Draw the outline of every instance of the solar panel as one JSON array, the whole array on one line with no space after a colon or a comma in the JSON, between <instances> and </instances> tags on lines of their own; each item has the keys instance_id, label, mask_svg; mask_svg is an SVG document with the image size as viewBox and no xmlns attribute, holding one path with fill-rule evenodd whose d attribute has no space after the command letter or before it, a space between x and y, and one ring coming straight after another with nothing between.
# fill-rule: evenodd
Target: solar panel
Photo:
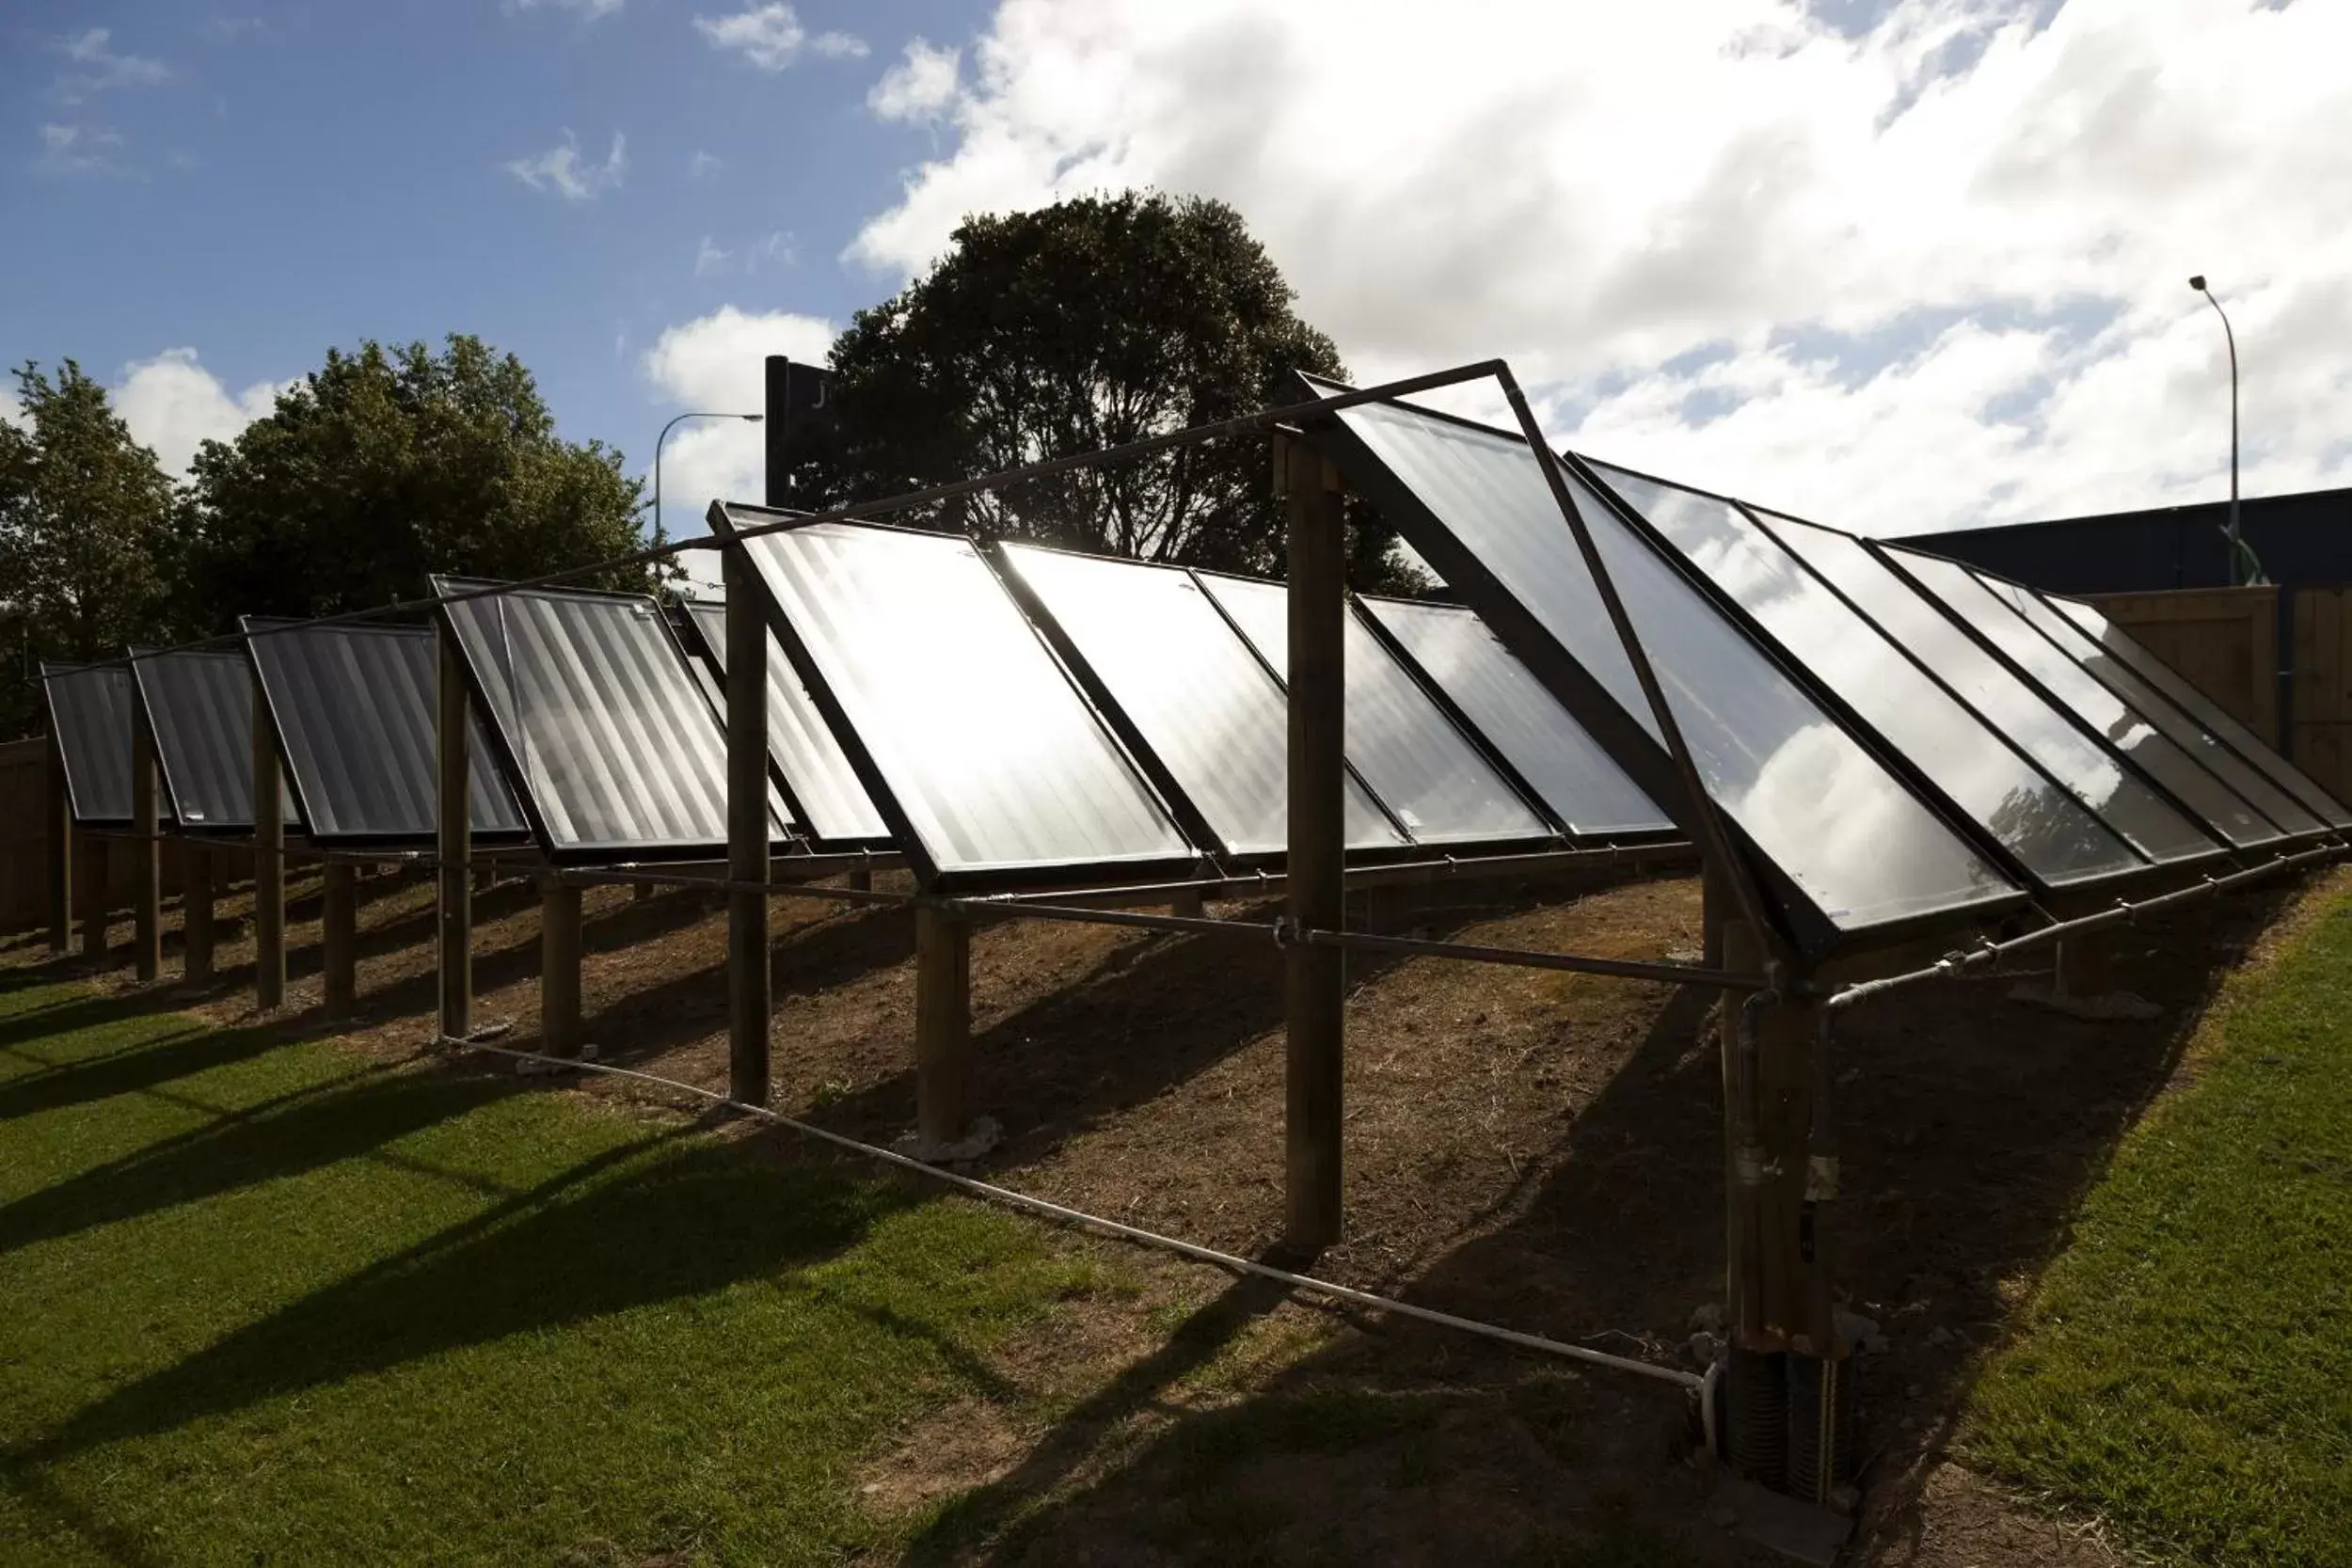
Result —
<instances>
[{"instance_id":1,"label":"solar panel","mask_svg":"<svg viewBox=\"0 0 2352 1568\"><path fill-rule=\"evenodd\" d=\"M2231 844L2243 847L2275 842L2284 835L2173 741L2032 628L1965 569L1950 562L1906 548L1883 545L1885 553L1961 623L1972 628Z\"/></svg>"},{"instance_id":2,"label":"solar panel","mask_svg":"<svg viewBox=\"0 0 2352 1568\"><path fill-rule=\"evenodd\" d=\"M1474 612L1463 607L1422 601L1362 597L1359 605L1574 833L1586 838L1672 832L1673 824Z\"/></svg>"},{"instance_id":3,"label":"solar panel","mask_svg":"<svg viewBox=\"0 0 2352 1568\"><path fill-rule=\"evenodd\" d=\"M1352 612L1344 619L1344 752L1373 789L1386 801L1418 844L1446 844L1530 840L1549 836L1553 830L1467 738L1391 653ZM1202 582L1271 669L1287 680L1289 594L1281 584L1220 576L1203 576Z\"/></svg>"},{"instance_id":4,"label":"solar panel","mask_svg":"<svg viewBox=\"0 0 2352 1568\"><path fill-rule=\"evenodd\" d=\"M763 536L748 546L771 624L926 885L1034 877L1040 873L1185 868L1197 858L1169 812L1092 710L972 544L960 537L850 524L818 524ZM714 525L723 533L731 518L754 526L771 515L753 509L714 508Z\"/></svg>"},{"instance_id":5,"label":"solar panel","mask_svg":"<svg viewBox=\"0 0 2352 1568\"><path fill-rule=\"evenodd\" d=\"M294 795L315 840L427 843L435 836L437 819L437 636L430 627L394 625L311 625L246 616L248 643ZM519 837L529 830L510 788L497 768L478 713L469 727L469 818L474 833Z\"/></svg>"},{"instance_id":6,"label":"solar panel","mask_svg":"<svg viewBox=\"0 0 2352 1568\"><path fill-rule=\"evenodd\" d=\"M131 726L134 690L128 670L118 666L84 667L43 661L40 668L52 727L63 761L69 803L74 822L87 825L128 823L133 814Z\"/></svg>"},{"instance_id":7,"label":"solar panel","mask_svg":"<svg viewBox=\"0 0 2352 1568\"><path fill-rule=\"evenodd\" d=\"M887 841L888 828L857 779L855 771L771 633L767 673L768 735L771 754L800 813L816 839L832 843ZM726 665L725 604L697 601L687 606L688 615L715 670L723 679Z\"/></svg>"},{"instance_id":8,"label":"solar panel","mask_svg":"<svg viewBox=\"0 0 2352 1568\"><path fill-rule=\"evenodd\" d=\"M1729 501L1597 464L1600 476L1670 544L1741 609L1823 688L1851 709L1963 815L2001 846L2029 877L2048 887L2140 871L2148 864L2075 800L1957 700Z\"/></svg>"},{"instance_id":9,"label":"solar panel","mask_svg":"<svg viewBox=\"0 0 2352 1568\"><path fill-rule=\"evenodd\" d=\"M2079 725L1952 622L1937 605L1851 535L1766 512L1757 514L1762 525L1898 644L1906 649L1985 720L1991 728L2023 749L2125 840L2156 862L2174 862L2218 854L2220 845L2083 731Z\"/></svg>"},{"instance_id":10,"label":"solar panel","mask_svg":"<svg viewBox=\"0 0 2352 1568\"><path fill-rule=\"evenodd\" d=\"M254 827L252 729L253 673L246 659L238 653L203 650L160 653L134 648L132 670L140 703L151 725L165 796L181 829L192 832L249 831ZM288 827L299 824L299 809L288 800L281 818Z\"/></svg>"},{"instance_id":11,"label":"solar panel","mask_svg":"<svg viewBox=\"0 0 2352 1568\"><path fill-rule=\"evenodd\" d=\"M2022 900L2022 891L1945 823L1571 473L1566 481L1656 669L1705 789L1786 885L1780 890L1800 940L1811 947L1920 917L1981 914ZM1370 404L1339 413L1338 455L1360 489L1654 798L1665 798L1676 783L1646 703L1535 455L1517 436L1401 404Z\"/></svg>"},{"instance_id":12,"label":"solar panel","mask_svg":"<svg viewBox=\"0 0 2352 1568\"><path fill-rule=\"evenodd\" d=\"M2046 594L2043 601L2072 620L2107 656L2129 668L2210 732L2220 737L2322 819L2338 828L2352 827L2352 814L2310 777L2131 636L2092 604Z\"/></svg>"},{"instance_id":13,"label":"solar panel","mask_svg":"<svg viewBox=\"0 0 2352 1568\"><path fill-rule=\"evenodd\" d=\"M728 835L724 735L718 715L693 676L674 634L651 599L636 595L532 589L442 604L525 812L548 855L578 860L709 857L724 852ZM435 592L445 595L492 584L437 577Z\"/></svg>"},{"instance_id":14,"label":"solar panel","mask_svg":"<svg viewBox=\"0 0 2352 1568\"><path fill-rule=\"evenodd\" d=\"M1010 544L1003 556L1180 790L1196 807L1225 853L1242 858L1287 852L1288 703L1280 686L1238 636L1188 571ZM1346 778L1346 841L1351 849L1394 848L1406 842L1356 778Z\"/></svg>"},{"instance_id":15,"label":"solar panel","mask_svg":"<svg viewBox=\"0 0 2352 1568\"><path fill-rule=\"evenodd\" d=\"M2109 657L2103 647L2027 589L1980 573L1972 575L2123 700L2133 705L2158 727L2272 821L2296 835L2324 832L2327 824L2282 785L2253 766L2154 686L2127 666Z\"/></svg>"}]
</instances>

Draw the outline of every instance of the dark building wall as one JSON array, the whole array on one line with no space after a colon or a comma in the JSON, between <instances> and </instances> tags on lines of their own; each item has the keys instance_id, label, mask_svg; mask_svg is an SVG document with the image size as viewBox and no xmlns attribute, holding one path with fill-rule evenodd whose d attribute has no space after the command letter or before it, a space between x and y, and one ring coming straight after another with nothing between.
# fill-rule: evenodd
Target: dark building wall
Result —
<instances>
[{"instance_id":1,"label":"dark building wall","mask_svg":"<svg viewBox=\"0 0 2352 1568\"><path fill-rule=\"evenodd\" d=\"M1903 541L2052 592L2074 594L2145 592L2230 584L2224 530L2229 510L2226 500L2107 515L1916 535ZM2352 488L2246 499L2242 504L2241 528L2271 582L2308 587L2352 582Z\"/></svg>"}]
</instances>

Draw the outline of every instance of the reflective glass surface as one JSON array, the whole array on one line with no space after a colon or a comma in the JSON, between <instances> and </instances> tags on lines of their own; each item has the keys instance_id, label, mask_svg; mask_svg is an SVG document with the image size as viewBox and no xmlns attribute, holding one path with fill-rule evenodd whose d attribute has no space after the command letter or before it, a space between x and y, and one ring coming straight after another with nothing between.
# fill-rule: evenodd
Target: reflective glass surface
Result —
<instances>
[{"instance_id":1,"label":"reflective glass surface","mask_svg":"<svg viewBox=\"0 0 2352 1568\"><path fill-rule=\"evenodd\" d=\"M1465 843L1549 837L1553 831L1470 742L1413 677L1350 611L1343 619L1345 703L1343 745L1348 760L1420 843ZM1289 597L1282 584L1205 575L1201 580L1272 668L1287 679Z\"/></svg>"},{"instance_id":2,"label":"reflective glass surface","mask_svg":"<svg viewBox=\"0 0 2352 1568\"><path fill-rule=\"evenodd\" d=\"M1473 611L1460 606L1366 597L1360 603L1571 831L1581 837L1671 831L1671 822Z\"/></svg>"},{"instance_id":3,"label":"reflective glass surface","mask_svg":"<svg viewBox=\"0 0 2352 1568\"><path fill-rule=\"evenodd\" d=\"M1279 854L1287 850L1287 700L1281 689L1234 632L1187 571L1014 545L1004 548L1009 562L1181 788L1216 832L1223 849L1238 855ZM1352 776L1344 781L1347 843L1351 848L1393 847L1406 842Z\"/></svg>"},{"instance_id":4,"label":"reflective glass surface","mask_svg":"<svg viewBox=\"0 0 2352 1568\"><path fill-rule=\"evenodd\" d=\"M133 813L131 726L133 722L132 681L128 669L118 665L87 668L42 663L42 678L53 727L64 766L69 799L74 819L82 824L129 822Z\"/></svg>"},{"instance_id":5,"label":"reflective glass surface","mask_svg":"<svg viewBox=\"0 0 2352 1568\"><path fill-rule=\"evenodd\" d=\"M516 770L515 781L540 820L551 853L615 855L716 851L727 843L725 746L722 727L655 604L640 596L527 590L450 603L444 606ZM445 578L436 585L453 591L481 585Z\"/></svg>"},{"instance_id":6,"label":"reflective glass surface","mask_svg":"<svg viewBox=\"0 0 2352 1568\"><path fill-rule=\"evenodd\" d=\"M767 693L770 752L818 839L843 842L888 839L888 827L872 803L835 738L771 632L768 636ZM687 608L722 676L726 665L726 605L698 601Z\"/></svg>"},{"instance_id":7,"label":"reflective glass surface","mask_svg":"<svg viewBox=\"0 0 2352 1568\"><path fill-rule=\"evenodd\" d=\"M1851 930L2014 897L2016 888L1880 764L1571 474L1568 485L1625 601L1712 800L1836 927ZM1449 543L1469 555L1641 725L1658 732L1572 534L1532 452L1518 438L1391 404L1371 404L1338 416L1420 500L1441 535L1417 540L1420 517L1394 518L1423 554L1445 553ZM1455 585L1477 605L1470 583Z\"/></svg>"},{"instance_id":8,"label":"reflective glass surface","mask_svg":"<svg viewBox=\"0 0 2352 1568\"><path fill-rule=\"evenodd\" d=\"M134 648L133 674L154 732L157 761L171 811L183 828L199 831L250 829L254 826L252 730L254 678L246 658L235 653L200 651L147 654ZM282 822L294 826L299 816L280 782Z\"/></svg>"},{"instance_id":9,"label":"reflective glass surface","mask_svg":"<svg viewBox=\"0 0 2352 1568\"><path fill-rule=\"evenodd\" d=\"M2073 798L1986 726L1738 509L1726 501L1614 469L1597 469L1613 488L1820 681L2042 883L2055 885L2140 869L2147 864Z\"/></svg>"},{"instance_id":10,"label":"reflective glass surface","mask_svg":"<svg viewBox=\"0 0 2352 1568\"><path fill-rule=\"evenodd\" d=\"M2129 668L2211 733L2222 738L2325 822L2339 828L2352 827L2352 811L2329 796L2326 790L2091 604L2046 594L2043 601L2071 620L2109 657Z\"/></svg>"},{"instance_id":11,"label":"reflective glass surface","mask_svg":"<svg viewBox=\"0 0 2352 1568\"><path fill-rule=\"evenodd\" d=\"M2283 835L2180 747L2036 631L1960 564L1913 550L1888 546L1889 554L1956 618L1979 632L2031 677L2233 845L2243 847L2273 842Z\"/></svg>"},{"instance_id":12,"label":"reflective glass surface","mask_svg":"<svg viewBox=\"0 0 2352 1568\"><path fill-rule=\"evenodd\" d=\"M2159 863L2217 853L2220 845L2089 737L2063 713L1954 624L1941 609L1850 535L1771 514L1759 514L1762 524L1889 636L1938 676L1996 731L2035 758L2112 830Z\"/></svg>"},{"instance_id":13,"label":"reflective glass surface","mask_svg":"<svg viewBox=\"0 0 2352 1568\"><path fill-rule=\"evenodd\" d=\"M847 717L936 871L947 874L1189 859L1192 851L1168 812L1101 723L972 545L959 537L823 523L756 538L748 546L763 583Z\"/></svg>"},{"instance_id":14,"label":"reflective glass surface","mask_svg":"<svg viewBox=\"0 0 2352 1568\"><path fill-rule=\"evenodd\" d=\"M2022 587L1977 572L1977 579L2078 662L2269 819L2292 834L2317 833L2327 825L2262 770L2257 769L2130 667L2108 655L2102 645Z\"/></svg>"}]
</instances>

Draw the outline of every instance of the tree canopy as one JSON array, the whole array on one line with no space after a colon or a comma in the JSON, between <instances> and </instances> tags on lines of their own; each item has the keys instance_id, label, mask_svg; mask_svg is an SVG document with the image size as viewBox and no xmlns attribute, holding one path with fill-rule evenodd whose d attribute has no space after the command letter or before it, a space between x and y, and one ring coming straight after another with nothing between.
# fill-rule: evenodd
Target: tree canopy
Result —
<instances>
[{"instance_id":1,"label":"tree canopy","mask_svg":"<svg viewBox=\"0 0 2352 1568\"><path fill-rule=\"evenodd\" d=\"M795 498L806 505L857 500L1112 446L1296 400L1295 372L1344 376L1334 344L1293 311L1294 292L1232 207L1208 199L1128 191L1021 213L967 217L934 269L890 300L859 313L832 348L831 421L794 443ZM1123 467L1077 469L1002 495L961 498L917 521L1104 552L1279 577L1285 561L1280 506L1272 499L1263 441L1232 440L1184 446ZM1350 574L1360 588L1413 587L1419 576L1394 556L1394 534L1365 512L1353 524Z\"/></svg>"},{"instance_id":2,"label":"tree canopy","mask_svg":"<svg viewBox=\"0 0 2352 1568\"><path fill-rule=\"evenodd\" d=\"M520 578L624 554L642 545L636 518L640 482L623 473L621 453L601 444L563 441L530 373L513 355L499 355L475 336L453 335L437 356L423 342L390 347L367 340L353 353L329 350L326 365L279 396L274 410L227 443L206 441L194 462L188 583L204 630L224 630L237 613L317 614L359 609L422 593L428 572ZM645 587L651 575L639 569L582 580L585 586Z\"/></svg>"}]
</instances>

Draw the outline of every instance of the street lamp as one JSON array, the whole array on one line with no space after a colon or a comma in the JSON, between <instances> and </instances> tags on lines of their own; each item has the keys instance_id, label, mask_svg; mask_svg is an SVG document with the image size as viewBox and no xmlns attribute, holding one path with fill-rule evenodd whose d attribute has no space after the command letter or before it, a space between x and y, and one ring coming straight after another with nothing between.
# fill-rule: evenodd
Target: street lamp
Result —
<instances>
[{"instance_id":1,"label":"street lamp","mask_svg":"<svg viewBox=\"0 0 2352 1568\"><path fill-rule=\"evenodd\" d=\"M2204 296L2223 321L2231 371L2232 415L2231 482L2230 512L2226 532L2229 543L2229 575L2232 585L2237 584L2244 552L2240 525L2238 376L2233 332L2226 313L2211 292L2204 275L2195 275L2188 280L2191 288Z\"/></svg>"},{"instance_id":2,"label":"street lamp","mask_svg":"<svg viewBox=\"0 0 2352 1568\"><path fill-rule=\"evenodd\" d=\"M658 436L654 467L654 507L656 538L661 537L661 491L660 469L662 446L671 431L679 423L692 419L737 419L755 424L764 420L764 413L686 412L675 417L664 425Z\"/></svg>"}]
</instances>

